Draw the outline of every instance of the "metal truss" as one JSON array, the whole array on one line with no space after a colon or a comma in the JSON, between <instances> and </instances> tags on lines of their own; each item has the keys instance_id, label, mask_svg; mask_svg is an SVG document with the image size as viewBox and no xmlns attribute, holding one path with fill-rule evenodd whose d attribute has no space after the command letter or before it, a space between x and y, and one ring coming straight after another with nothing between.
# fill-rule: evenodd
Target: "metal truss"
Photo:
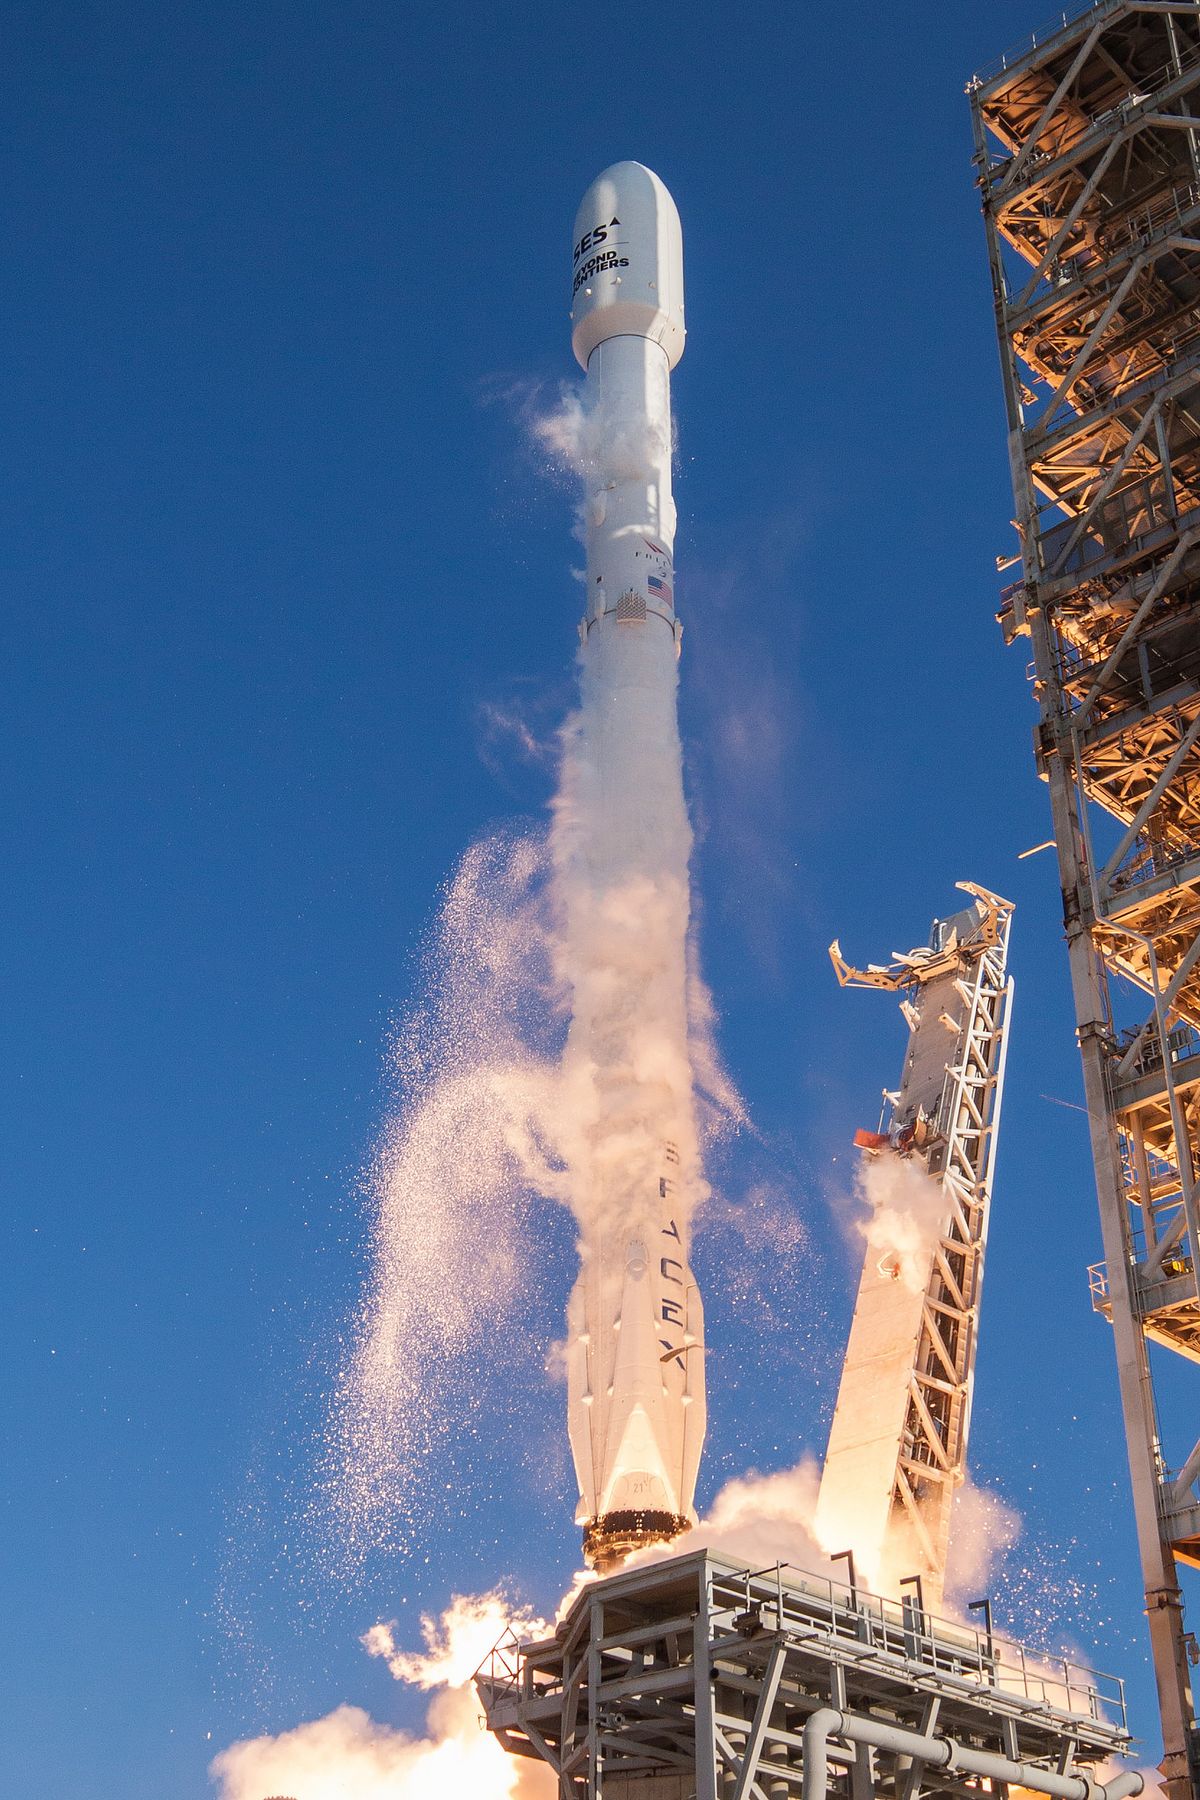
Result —
<instances>
[{"instance_id":1,"label":"metal truss","mask_svg":"<svg viewBox=\"0 0 1200 1800\"><path fill-rule=\"evenodd\" d=\"M846 963L836 942L829 949L840 984L884 988L902 994L901 1009L911 1032L900 1088L884 1096L889 1108L880 1134L858 1133L867 1154L918 1157L943 1191L946 1205L940 1235L929 1246L927 1277L917 1311L893 1285L896 1276L867 1252L822 1481L821 1507L834 1531L839 1510L855 1511L851 1496L872 1492L891 1496L891 1515L878 1521L889 1564L920 1574L923 1593L935 1606L941 1602L954 1494L964 1480L985 1250L1000 1113L1012 986L1005 976L1013 904L972 883L957 884L974 899L973 907L934 925L929 944L898 957L891 966L854 969ZM880 1413L881 1337L891 1338L897 1359L907 1365L907 1398L895 1421L895 1441L864 1442L863 1418Z\"/></svg>"},{"instance_id":2,"label":"metal truss","mask_svg":"<svg viewBox=\"0 0 1200 1800\"><path fill-rule=\"evenodd\" d=\"M1196 1178L1200 1154L1200 9L1195 0L1108 0L970 86L977 165L987 227L1020 541L1023 578L1005 593L1000 618L1007 637L1032 639L1038 769L1049 785L1106 1261L1091 1272L1094 1304L1112 1323L1171 1799L1198 1791L1195 1725L1177 1561L1200 1566L1197 1421L1156 1402L1149 1343L1200 1361Z\"/></svg>"},{"instance_id":3,"label":"metal truss","mask_svg":"<svg viewBox=\"0 0 1200 1800\"><path fill-rule=\"evenodd\" d=\"M850 1800L1003 1794L1008 1782L1064 1800L1119 1800L1142 1786L1137 1774L1099 1786L1087 1772L1129 1746L1122 1682L1060 1659L1042 1658L995 1636L990 1623L978 1631L935 1618L912 1601L896 1603L779 1565L756 1572L715 1551L701 1551L595 1582L580 1592L551 1638L537 1642L501 1641L474 1678L489 1727L512 1754L540 1758L555 1772L560 1800L817 1800L830 1794Z\"/></svg>"}]
</instances>

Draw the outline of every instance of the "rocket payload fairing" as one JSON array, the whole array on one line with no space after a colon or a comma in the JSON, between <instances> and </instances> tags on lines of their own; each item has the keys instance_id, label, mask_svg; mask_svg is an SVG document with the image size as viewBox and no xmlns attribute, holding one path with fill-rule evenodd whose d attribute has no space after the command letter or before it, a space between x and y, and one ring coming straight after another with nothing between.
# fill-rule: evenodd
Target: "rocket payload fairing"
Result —
<instances>
[{"instance_id":1,"label":"rocket payload fairing","mask_svg":"<svg viewBox=\"0 0 1200 1800\"><path fill-rule=\"evenodd\" d=\"M628 161L606 170L589 188L578 211L573 241L572 346L586 373L586 611L581 626L583 816L579 846L588 930L595 938L594 979L576 984L569 1051L586 1063L594 1101L578 1178L583 1183L581 1269L568 1311L568 1415L587 1559L603 1570L644 1544L670 1540L696 1521L692 1501L705 1424L701 1306L688 1257L687 1214L698 1168L687 1042L688 833L676 713L679 628L674 607L670 375L684 347L682 236L676 205L657 175Z\"/></svg>"}]
</instances>

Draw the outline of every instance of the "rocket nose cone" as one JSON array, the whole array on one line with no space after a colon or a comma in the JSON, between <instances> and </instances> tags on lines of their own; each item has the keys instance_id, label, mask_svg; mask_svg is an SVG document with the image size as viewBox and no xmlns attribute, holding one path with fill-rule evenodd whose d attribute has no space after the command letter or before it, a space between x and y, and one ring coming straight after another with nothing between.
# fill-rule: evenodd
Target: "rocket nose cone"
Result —
<instances>
[{"instance_id":1,"label":"rocket nose cone","mask_svg":"<svg viewBox=\"0 0 1200 1800\"><path fill-rule=\"evenodd\" d=\"M669 191L659 175L647 166L635 160L623 160L610 165L597 176L592 184L593 188L603 182L609 182L624 190L640 183L646 183L670 198Z\"/></svg>"},{"instance_id":2,"label":"rocket nose cone","mask_svg":"<svg viewBox=\"0 0 1200 1800\"><path fill-rule=\"evenodd\" d=\"M643 336L661 345L672 368L678 361L684 346L682 232L676 204L659 175L638 162L615 162L592 182L585 194L576 217L572 250L572 311L574 351L583 368L597 344L617 335Z\"/></svg>"}]
</instances>

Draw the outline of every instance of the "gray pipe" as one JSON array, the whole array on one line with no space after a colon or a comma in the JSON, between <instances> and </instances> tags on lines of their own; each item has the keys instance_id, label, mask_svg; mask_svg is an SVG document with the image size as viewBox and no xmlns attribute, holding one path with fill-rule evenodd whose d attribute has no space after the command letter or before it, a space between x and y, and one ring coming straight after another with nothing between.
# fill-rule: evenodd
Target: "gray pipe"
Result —
<instances>
[{"instance_id":1,"label":"gray pipe","mask_svg":"<svg viewBox=\"0 0 1200 1800\"><path fill-rule=\"evenodd\" d=\"M1060 1800L1129 1800L1143 1791L1143 1777L1135 1771L1125 1771L1104 1785L1087 1775L1065 1776L993 1753L969 1749L944 1736L926 1736L885 1722L851 1715L826 1707L811 1714L803 1729L802 1800L826 1800L828 1781L828 1744L834 1735L853 1743L864 1743L921 1760L932 1767L965 1774L974 1774L1025 1787Z\"/></svg>"}]
</instances>

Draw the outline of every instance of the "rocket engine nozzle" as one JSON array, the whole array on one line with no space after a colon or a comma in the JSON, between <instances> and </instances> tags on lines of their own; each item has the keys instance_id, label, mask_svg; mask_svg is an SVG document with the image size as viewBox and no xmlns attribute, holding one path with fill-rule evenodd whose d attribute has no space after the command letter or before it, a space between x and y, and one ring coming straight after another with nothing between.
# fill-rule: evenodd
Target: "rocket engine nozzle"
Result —
<instances>
[{"instance_id":1,"label":"rocket engine nozzle","mask_svg":"<svg viewBox=\"0 0 1200 1800\"><path fill-rule=\"evenodd\" d=\"M585 1559L600 1575L612 1572L635 1552L655 1544L671 1542L691 1528L691 1522L686 1516L666 1511L612 1511L585 1525L583 1545Z\"/></svg>"}]
</instances>

